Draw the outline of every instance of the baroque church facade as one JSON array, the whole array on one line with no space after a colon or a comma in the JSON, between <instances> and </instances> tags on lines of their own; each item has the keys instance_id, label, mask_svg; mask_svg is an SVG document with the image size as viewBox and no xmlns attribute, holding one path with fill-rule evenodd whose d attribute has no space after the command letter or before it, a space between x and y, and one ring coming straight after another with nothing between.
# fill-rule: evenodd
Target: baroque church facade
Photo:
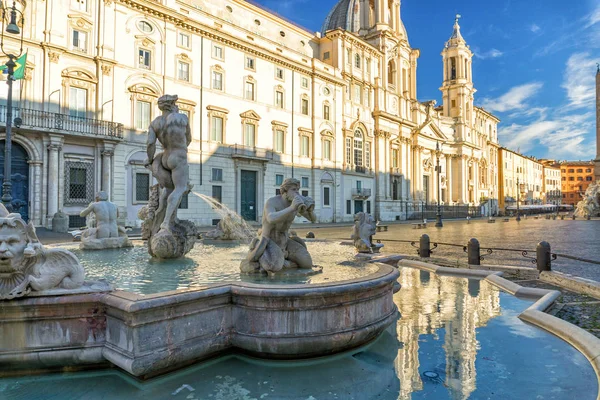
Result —
<instances>
[{"instance_id":1,"label":"baroque church facade","mask_svg":"<svg viewBox=\"0 0 600 400\"><path fill-rule=\"evenodd\" d=\"M417 101L417 65L420 51L411 47L402 21L399 0L339 0L326 18L321 33L312 33L252 3L240 0L58 0L17 2L24 13L24 47L28 52L25 79L15 82L13 100L20 123L13 128L13 173L15 207L37 226L51 227L53 215L60 210L69 215L72 228L85 224L78 215L100 189L106 191L119 208L122 223L138 226L137 211L146 203L153 179L145 168L147 127L158 114L157 100L163 93L178 94L180 111L188 114L194 139L189 147L190 179L195 188L182 203L178 216L209 226L219 216L196 194L213 197L248 220L260 222L264 201L277 193L282 180L292 176L300 180L302 193L315 199L319 222L351 221L355 212L366 211L382 221L405 219L407 203L413 202L478 205L482 198L498 198L498 118L473 104L475 91L471 65L473 55L461 34L457 18L446 43L441 43L442 103ZM0 122L6 123L6 89L0 84ZM18 50L18 42L5 38L7 49Z\"/></svg>"}]
</instances>

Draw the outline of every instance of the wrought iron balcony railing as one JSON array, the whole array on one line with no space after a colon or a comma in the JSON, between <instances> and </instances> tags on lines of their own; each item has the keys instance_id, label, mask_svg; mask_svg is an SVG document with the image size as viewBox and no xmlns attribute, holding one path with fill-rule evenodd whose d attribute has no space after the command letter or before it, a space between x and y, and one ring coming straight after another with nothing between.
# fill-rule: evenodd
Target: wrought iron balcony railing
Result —
<instances>
[{"instance_id":1,"label":"wrought iron balcony railing","mask_svg":"<svg viewBox=\"0 0 600 400\"><path fill-rule=\"evenodd\" d=\"M352 188L352 196L354 197L367 198L371 196L371 189L369 188Z\"/></svg>"},{"instance_id":2,"label":"wrought iron balcony railing","mask_svg":"<svg viewBox=\"0 0 600 400\"><path fill-rule=\"evenodd\" d=\"M17 128L22 127L26 127L76 133L76 134L106 136L117 138L123 138L123 125L119 123L82 117L77 117L63 114L31 109L26 109L13 107L12 113L14 119L20 118L19 124L13 123ZM7 105L0 105L0 124L6 124Z\"/></svg>"}]
</instances>

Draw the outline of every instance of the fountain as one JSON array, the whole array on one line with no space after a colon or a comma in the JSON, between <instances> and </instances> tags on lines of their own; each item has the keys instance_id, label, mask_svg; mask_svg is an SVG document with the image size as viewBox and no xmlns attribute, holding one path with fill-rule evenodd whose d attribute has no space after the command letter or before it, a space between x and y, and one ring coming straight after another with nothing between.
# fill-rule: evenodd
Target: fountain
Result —
<instances>
[{"instance_id":1,"label":"fountain","mask_svg":"<svg viewBox=\"0 0 600 400\"><path fill-rule=\"evenodd\" d=\"M351 238L358 253L365 253L369 254L374 253L378 253L383 246L383 244L377 243L373 243L372 237L376 234L376 222L372 216L364 212L360 212L354 215L354 223Z\"/></svg>"},{"instance_id":2,"label":"fountain","mask_svg":"<svg viewBox=\"0 0 600 400\"><path fill-rule=\"evenodd\" d=\"M256 235L256 231L240 216L235 212L213 198L193 191L192 193L204 201L219 215L220 219L215 229L212 230L202 235L202 239L223 240L238 240L248 242Z\"/></svg>"},{"instance_id":3,"label":"fountain","mask_svg":"<svg viewBox=\"0 0 600 400\"><path fill-rule=\"evenodd\" d=\"M583 195L583 199L578 202L574 215L580 217L586 218L591 217L600 216L600 181L590 184L586 191Z\"/></svg>"}]
</instances>

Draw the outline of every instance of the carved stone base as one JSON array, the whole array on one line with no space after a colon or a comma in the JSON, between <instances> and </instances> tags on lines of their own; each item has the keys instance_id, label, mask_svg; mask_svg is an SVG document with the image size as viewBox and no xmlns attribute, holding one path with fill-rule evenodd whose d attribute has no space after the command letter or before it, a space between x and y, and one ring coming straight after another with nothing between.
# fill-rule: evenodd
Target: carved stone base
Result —
<instances>
[{"instance_id":1,"label":"carved stone base","mask_svg":"<svg viewBox=\"0 0 600 400\"><path fill-rule=\"evenodd\" d=\"M95 238L82 238L79 248L85 250L94 250L111 249L129 247L133 247L133 245L127 236L120 236L122 237L97 239Z\"/></svg>"},{"instance_id":2,"label":"carved stone base","mask_svg":"<svg viewBox=\"0 0 600 400\"><path fill-rule=\"evenodd\" d=\"M148 242L148 249L150 254L154 257L163 259L178 258L183 256L189 252L194 246L198 234L196 226L191 222L186 220L180 221L178 219L170 230L160 230L151 236Z\"/></svg>"}]
</instances>

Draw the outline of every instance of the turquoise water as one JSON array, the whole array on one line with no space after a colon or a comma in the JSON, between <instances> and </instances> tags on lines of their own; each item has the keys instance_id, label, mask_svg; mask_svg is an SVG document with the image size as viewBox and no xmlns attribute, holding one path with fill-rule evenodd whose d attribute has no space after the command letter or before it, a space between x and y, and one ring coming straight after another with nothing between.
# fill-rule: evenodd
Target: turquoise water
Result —
<instances>
[{"instance_id":1,"label":"turquoise water","mask_svg":"<svg viewBox=\"0 0 600 400\"><path fill-rule=\"evenodd\" d=\"M105 279L117 288L140 294L151 294L180 289L190 289L202 287L210 283L229 281L242 281L256 283L277 284L281 283L296 284L325 283L358 278L376 272L378 268L374 265L355 262L353 246L343 246L333 242L314 241L306 243L315 264L323 267L323 272L312 276L293 276L271 279L264 275L240 275L240 261L245 258L249 247L243 244L227 243L205 245L199 242L185 258L171 260L155 260L149 255L145 246L141 244L132 248L95 251L87 250L79 250L76 244L61 247L74 252L86 270L86 280L94 280Z\"/></svg>"},{"instance_id":2,"label":"turquoise water","mask_svg":"<svg viewBox=\"0 0 600 400\"><path fill-rule=\"evenodd\" d=\"M116 399L212 399L216 400L251 399L313 400L336 399L442 399L562 399L593 400L598 395L598 383L592 367L580 353L557 337L523 322L516 316L532 303L503 293L488 283L461 278L441 277L409 268L402 268L399 280L403 288L393 296L402 316L375 341L368 346L337 356L298 362L268 362L240 356L228 356L144 382L140 382L121 372L113 370L0 379L0 399L28 400L45 399L75 400Z\"/></svg>"}]
</instances>

